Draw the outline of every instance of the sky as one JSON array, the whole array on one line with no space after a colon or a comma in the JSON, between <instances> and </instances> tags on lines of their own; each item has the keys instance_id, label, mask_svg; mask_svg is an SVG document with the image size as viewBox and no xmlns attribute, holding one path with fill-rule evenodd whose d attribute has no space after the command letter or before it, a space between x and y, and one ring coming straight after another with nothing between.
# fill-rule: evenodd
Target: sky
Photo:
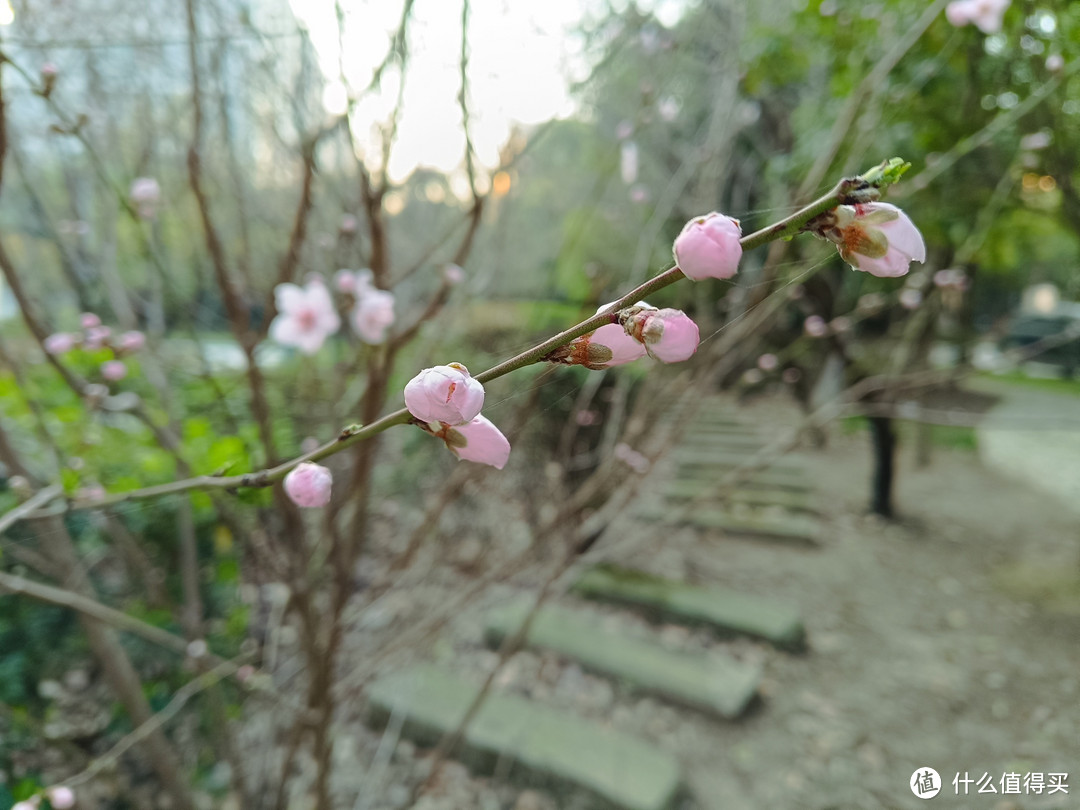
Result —
<instances>
[{"instance_id":1,"label":"sky","mask_svg":"<svg viewBox=\"0 0 1080 810\"><path fill-rule=\"evenodd\" d=\"M499 148L506 142L514 124L531 125L575 112L568 85L588 74L581 42L572 32L590 10L607 6L599 0L471 0L469 43L470 116L474 145L481 165L491 168L498 164ZM388 172L393 183L402 181L419 165L450 173L460 167L465 150L459 109L461 4L452 0L416 0L410 30L411 66L406 79L402 117ZM364 88L387 50L389 37L399 22L402 2L390 0L341 0L347 15L343 70L353 88ZM331 112L342 112L346 93L340 81L338 36L333 0L289 0L295 13L308 30L329 83L323 101ZM357 119L374 127L386 120L396 97L400 76L388 76L382 92L365 97L357 107ZM654 9L661 20L670 24L686 0L645 0L637 6ZM359 148L370 155L379 139L372 137ZM626 6L626 1L610 3L615 7Z\"/></svg>"}]
</instances>

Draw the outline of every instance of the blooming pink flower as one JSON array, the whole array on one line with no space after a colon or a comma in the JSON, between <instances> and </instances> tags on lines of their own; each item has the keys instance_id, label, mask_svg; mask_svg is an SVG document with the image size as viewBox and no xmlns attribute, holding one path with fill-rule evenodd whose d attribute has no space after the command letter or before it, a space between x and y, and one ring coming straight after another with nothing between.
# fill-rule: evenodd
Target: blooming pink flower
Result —
<instances>
[{"instance_id":1,"label":"blooming pink flower","mask_svg":"<svg viewBox=\"0 0 1080 810\"><path fill-rule=\"evenodd\" d=\"M407 409L418 420L429 423L443 423L453 427L470 422L480 414L484 400L484 389L482 384L470 376L466 367L457 363L425 369L405 385L404 396Z\"/></svg>"},{"instance_id":2,"label":"blooming pink flower","mask_svg":"<svg viewBox=\"0 0 1080 810\"><path fill-rule=\"evenodd\" d=\"M993 34L1001 30L1004 15L1012 0L955 0L946 7L946 17L951 24L958 27L973 23L985 34Z\"/></svg>"},{"instance_id":3,"label":"blooming pink flower","mask_svg":"<svg viewBox=\"0 0 1080 810\"><path fill-rule=\"evenodd\" d=\"M395 322L394 303L394 295L388 291L372 288L360 293L352 315L352 322L355 330L362 340L368 344L377 345L385 341L387 329Z\"/></svg>"},{"instance_id":4,"label":"blooming pink flower","mask_svg":"<svg viewBox=\"0 0 1080 810\"><path fill-rule=\"evenodd\" d=\"M656 310L650 309L633 312L624 320L624 326L628 334L641 342L650 356L664 363L682 362L695 354L699 341L699 330L695 322L680 310L669 308Z\"/></svg>"},{"instance_id":5,"label":"blooming pink flower","mask_svg":"<svg viewBox=\"0 0 1080 810\"><path fill-rule=\"evenodd\" d=\"M445 442L448 448L461 459L489 465L501 470L507 462L511 448L510 443L497 427L485 417L479 415L466 423L455 426L445 425L438 434Z\"/></svg>"},{"instance_id":6,"label":"blooming pink flower","mask_svg":"<svg viewBox=\"0 0 1080 810\"><path fill-rule=\"evenodd\" d=\"M320 465L309 462L302 462L290 471L284 479L284 488L287 495L297 506L314 508L327 505L331 499L332 475L329 469Z\"/></svg>"},{"instance_id":7,"label":"blooming pink flower","mask_svg":"<svg viewBox=\"0 0 1080 810\"><path fill-rule=\"evenodd\" d=\"M700 280L711 277L721 279L730 278L736 274L742 253L742 247L740 243L741 230L739 221L717 212L712 212L689 220L674 243L674 255L675 261L686 277L692 280Z\"/></svg>"},{"instance_id":8,"label":"blooming pink flower","mask_svg":"<svg viewBox=\"0 0 1080 810\"><path fill-rule=\"evenodd\" d=\"M78 337L70 333L65 333L61 332L50 335L44 340L44 345L45 351L52 355L64 354L74 348L78 342Z\"/></svg>"},{"instance_id":9,"label":"blooming pink flower","mask_svg":"<svg viewBox=\"0 0 1080 810\"><path fill-rule=\"evenodd\" d=\"M141 350L145 346L146 340L144 333L135 330L122 333L119 337L117 348L123 351L133 352Z\"/></svg>"},{"instance_id":10,"label":"blooming pink flower","mask_svg":"<svg viewBox=\"0 0 1080 810\"><path fill-rule=\"evenodd\" d=\"M276 341L284 345L295 346L304 354L310 355L318 351L328 337L340 328L340 319L334 307L329 291L321 280L312 279L303 287L290 283L279 284L275 289L275 299L278 312L270 327L270 336Z\"/></svg>"},{"instance_id":11,"label":"blooming pink flower","mask_svg":"<svg viewBox=\"0 0 1080 810\"><path fill-rule=\"evenodd\" d=\"M757 365L760 370L767 372L775 370L778 366L779 362L777 356L771 353L767 353L760 356L757 360Z\"/></svg>"},{"instance_id":12,"label":"blooming pink flower","mask_svg":"<svg viewBox=\"0 0 1080 810\"><path fill-rule=\"evenodd\" d=\"M147 177L139 177L132 182L129 193L130 201L135 207L140 218L149 220L155 218L161 194L161 189L156 179Z\"/></svg>"},{"instance_id":13,"label":"blooming pink flower","mask_svg":"<svg viewBox=\"0 0 1080 810\"><path fill-rule=\"evenodd\" d=\"M88 329L101 326L102 321L97 314L90 312L85 312L80 315L80 323L83 329Z\"/></svg>"},{"instance_id":14,"label":"blooming pink flower","mask_svg":"<svg viewBox=\"0 0 1080 810\"><path fill-rule=\"evenodd\" d=\"M826 237L837 244L842 258L853 267L879 277L895 277L907 274L911 261L924 262L926 257L925 243L919 231L903 211L889 203L873 202L854 206L839 206L834 212L835 224L824 231Z\"/></svg>"},{"instance_id":15,"label":"blooming pink flower","mask_svg":"<svg viewBox=\"0 0 1080 810\"><path fill-rule=\"evenodd\" d=\"M120 380L127 376L128 370L126 366L122 361L116 360L111 360L102 364L100 368L101 373L104 379L115 382Z\"/></svg>"},{"instance_id":16,"label":"blooming pink flower","mask_svg":"<svg viewBox=\"0 0 1080 810\"><path fill-rule=\"evenodd\" d=\"M816 338L822 337L827 333L828 329L827 325L823 318L817 315L812 315L807 317L804 323L804 331L809 337Z\"/></svg>"}]
</instances>

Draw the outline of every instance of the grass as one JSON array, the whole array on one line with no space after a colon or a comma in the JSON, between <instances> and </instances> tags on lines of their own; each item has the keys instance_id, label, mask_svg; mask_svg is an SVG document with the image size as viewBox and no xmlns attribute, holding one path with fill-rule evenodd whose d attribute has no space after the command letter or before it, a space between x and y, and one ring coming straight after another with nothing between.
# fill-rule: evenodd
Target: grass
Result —
<instances>
[{"instance_id":1,"label":"grass","mask_svg":"<svg viewBox=\"0 0 1080 810\"><path fill-rule=\"evenodd\" d=\"M1019 372L1010 372L1002 374L981 373L975 376L979 379L984 379L989 381L1014 385L1034 389L1076 396L1080 396L1080 379L1070 379L1040 378L1027 376Z\"/></svg>"}]
</instances>

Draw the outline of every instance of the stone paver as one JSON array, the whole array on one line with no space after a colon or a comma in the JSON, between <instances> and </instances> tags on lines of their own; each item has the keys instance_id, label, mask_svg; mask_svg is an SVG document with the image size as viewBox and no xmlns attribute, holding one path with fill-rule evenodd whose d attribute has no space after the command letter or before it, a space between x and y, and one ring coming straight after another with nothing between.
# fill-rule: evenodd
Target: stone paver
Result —
<instances>
[{"instance_id":1,"label":"stone paver","mask_svg":"<svg viewBox=\"0 0 1080 810\"><path fill-rule=\"evenodd\" d=\"M760 668L721 654L705 655L674 651L656 642L607 629L598 619L567 606L551 605L540 609L532 620L525 642L530 647L548 650L576 661L589 670L619 679L633 687L654 693L666 699L728 719L736 718L744 712L756 695L761 676ZM517 632L528 614L530 603L524 602L490 613L486 626L486 638L495 647L507 636Z\"/></svg>"},{"instance_id":2,"label":"stone paver","mask_svg":"<svg viewBox=\"0 0 1080 810\"><path fill-rule=\"evenodd\" d=\"M670 522L674 520L681 524L689 525L704 529L715 530L734 535L746 535L805 545L814 546L820 544L821 526L817 520L806 516L793 514L780 516L766 515L759 516L736 514L714 507L698 507L683 511L660 505L642 507L635 513L643 519Z\"/></svg>"},{"instance_id":3,"label":"stone paver","mask_svg":"<svg viewBox=\"0 0 1080 810\"><path fill-rule=\"evenodd\" d=\"M630 606L661 617L668 621L705 624L721 632L748 635L764 639L779 647L799 649L805 645L805 629L798 610L784 603L720 588L703 588L657 577L643 572L611 566L597 566L586 571L572 587L581 596Z\"/></svg>"},{"instance_id":4,"label":"stone paver","mask_svg":"<svg viewBox=\"0 0 1080 810\"><path fill-rule=\"evenodd\" d=\"M679 766L670 754L642 741L518 697L489 694L463 735L464 753L471 763L490 771L498 760L500 771L511 761L508 777L527 776L564 789L570 785L588 790L596 798L588 807L615 807L627 810L668 810L676 799L681 779ZM479 688L430 665L422 665L379 679L367 692L374 722L385 723L392 714L404 715L403 733L423 743L434 743L442 735L457 728Z\"/></svg>"}]
</instances>

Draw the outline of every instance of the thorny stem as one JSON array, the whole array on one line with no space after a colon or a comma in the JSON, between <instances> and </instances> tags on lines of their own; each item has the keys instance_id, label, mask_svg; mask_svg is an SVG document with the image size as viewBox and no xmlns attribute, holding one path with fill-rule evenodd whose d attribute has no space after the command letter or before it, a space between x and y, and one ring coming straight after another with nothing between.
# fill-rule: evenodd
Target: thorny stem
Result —
<instances>
[{"instance_id":1,"label":"thorny stem","mask_svg":"<svg viewBox=\"0 0 1080 810\"><path fill-rule=\"evenodd\" d=\"M402 408L367 424L347 426L332 440L309 452L261 471L232 476L202 475L161 485L109 495L100 500L71 502L66 508L94 508L127 501L153 498L198 489L227 489L267 487L281 480L300 463L319 461L375 436L392 427L416 421L408 411ZM744 252L774 241L791 238L805 229L815 218L839 205L867 202L878 198L882 189L896 182L908 165L895 157L856 177L842 179L829 192L788 217L744 237L740 241ZM519 369L542 361L553 351L614 320L615 312L675 283L685 277L678 266L673 266L627 293L601 312L515 356L474 376L483 384Z\"/></svg>"}]
</instances>

